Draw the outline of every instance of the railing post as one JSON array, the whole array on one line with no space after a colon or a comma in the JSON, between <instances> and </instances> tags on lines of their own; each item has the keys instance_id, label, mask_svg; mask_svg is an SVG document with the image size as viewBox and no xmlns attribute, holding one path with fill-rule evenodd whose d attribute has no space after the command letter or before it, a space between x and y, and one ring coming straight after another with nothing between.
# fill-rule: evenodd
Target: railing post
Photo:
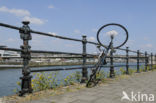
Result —
<instances>
[{"instance_id":1,"label":"railing post","mask_svg":"<svg viewBox=\"0 0 156 103\"><path fill-rule=\"evenodd\" d=\"M129 47L126 47L126 74L129 74Z\"/></svg>"},{"instance_id":2,"label":"railing post","mask_svg":"<svg viewBox=\"0 0 156 103\"><path fill-rule=\"evenodd\" d=\"M147 52L145 52L145 70L147 73L148 61Z\"/></svg>"},{"instance_id":3,"label":"railing post","mask_svg":"<svg viewBox=\"0 0 156 103\"><path fill-rule=\"evenodd\" d=\"M150 70L154 69L153 68L153 53L151 53L151 66Z\"/></svg>"},{"instance_id":4,"label":"railing post","mask_svg":"<svg viewBox=\"0 0 156 103\"><path fill-rule=\"evenodd\" d=\"M19 32L20 32L20 37L23 41L23 45L21 47L21 58L23 58L23 66L22 71L23 77L20 77L21 81L22 79L21 86L21 91L19 92L19 96L21 96L26 93L32 93L33 90L31 86L31 80L32 76L30 76L30 73L29 62L31 58L30 51L31 46L30 48L29 44L29 40L33 39L32 38L30 33L30 29L28 25L30 23L27 21L23 21L22 24L23 22L23 26Z\"/></svg>"},{"instance_id":5,"label":"railing post","mask_svg":"<svg viewBox=\"0 0 156 103\"><path fill-rule=\"evenodd\" d=\"M85 68L86 64L86 46L87 40L85 35L83 36L82 37L82 41L83 49L82 54L83 58L83 62L82 75L81 83L85 83L86 81L87 79L88 81L88 72L86 66Z\"/></svg>"},{"instance_id":6,"label":"railing post","mask_svg":"<svg viewBox=\"0 0 156 103\"><path fill-rule=\"evenodd\" d=\"M139 61L140 57L140 52L141 51L137 50L137 73L141 72L140 71L140 65Z\"/></svg>"},{"instance_id":7,"label":"railing post","mask_svg":"<svg viewBox=\"0 0 156 103\"><path fill-rule=\"evenodd\" d=\"M111 48L110 55L110 78L114 78L115 76L114 70L113 59L113 54L114 50L115 49Z\"/></svg>"},{"instance_id":8,"label":"railing post","mask_svg":"<svg viewBox=\"0 0 156 103\"><path fill-rule=\"evenodd\" d=\"M156 53L155 56L155 61L154 66L155 68L153 69L156 69Z\"/></svg>"}]
</instances>

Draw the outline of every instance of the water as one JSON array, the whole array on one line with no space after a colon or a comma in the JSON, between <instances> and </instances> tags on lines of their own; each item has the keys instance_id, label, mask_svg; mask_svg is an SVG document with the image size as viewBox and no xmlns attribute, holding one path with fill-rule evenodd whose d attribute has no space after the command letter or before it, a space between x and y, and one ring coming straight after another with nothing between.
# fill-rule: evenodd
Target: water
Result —
<instances>
[{"instance_id":1,"label":"water","mask_svg":"<svg viewBox=\"0 0 156 103\"><path fill-rule=\"evenodd\" d=\"M4 96L8 96L9 95L15 94L15 92L13 92L13 90L19 87L16 83L18 82L16 81L22 81L18 78L22 77L22 70L21 68L15 69L16 68L12 69L9 69L11 68L7 69L6 68L4 69L0 69L0 97ZM60 79L63 78L68 75L76 71L82 71L80 70L71 70L69 71L59 71L59 77ZM50 66L48 67L40 67L30 68L33 69L48 69L57 67L55 66ZM56 66L59 67L70 67L68 66ZM69 66L72 67L77 67L75 66Z\"/></svg>"},{"instance_id":2,"label":"water","mask_svg":"<svg viewBox=\"0 0 156 103\"><path fill-rule=\"evenodd\" d=\"M0 97L5 96L11 95L16 93L13 92L14 89L18 87L16 83L18 81L20 81L19 77L22 77L22 70L20 69L0 69ZM67 71L60 71L58 75L59 75L59 78L63 78L68 75L76 71L80 71L81 73L81 70L69 70ZM50 66L48 67L42 67L30 68L33 69L46 69L56 67L54 66ZM105 72L109 72L109 68L102 68ZM77 67L75 66L58 66L61 67ZM120 67L115 67L115 70L118 71ZM130 67L136 69L136 67L132 66L134 67ZM90 74L90 71L89 72Z\"/></svg>"},{"instance_id":3,"label":"water","mask_svg":"<svg viewBox=\"0 0 156 103\"><path fill-rule=\"evenodd\" d=\"M0 97L8 95L14 94L13 89L15 89L17 86L16 82L19 81L19 77L21 76L21 69L0 69Z\"/></svg>"}]
</instances>

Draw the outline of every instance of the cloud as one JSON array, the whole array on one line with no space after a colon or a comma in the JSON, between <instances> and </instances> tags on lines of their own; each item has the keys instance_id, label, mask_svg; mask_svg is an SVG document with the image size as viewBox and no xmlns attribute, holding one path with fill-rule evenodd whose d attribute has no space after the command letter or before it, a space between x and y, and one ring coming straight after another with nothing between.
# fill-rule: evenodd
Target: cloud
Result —
<instances>
[{"instance_id":1,"label":"cloud","mask_svg":"<svg viewBox=\"0 0 156 103\"><path fill-rule=\"evenodd\" d=\"M75 28L74 33L79 34L81 34L80 30L76 29Z\"/></svg>"},{"instance_id":2,"label":"cloud","mask_svg":"<svg viewBox=\"0 0 156 103\"><path fill-rule=\"evenodd\" d=\"M48 8L51 9L56 8L52 5L49 5Z\"/></svg>"},{"instance_id":3,"label":"cloud","mask_svg":"<svg viewBox=\"0 0 156 103\"><path fill-rule=\"evenodd\" d=\"M95 41L96 40L95 37L88 37L88 41Z\"/></svg>"},{"instance_id":4,"label":"cloud","mask_svg":"<svg viewBox=\"0 0 156 103\"><path fill-rule=\"evenodd\" d=\"M148 43L140 46L144 51L146 51L151 52L156 51L155 47L154 49L155 45L154 44Z\"/></svg>"},{"instance_id":5,"label":"cloud","mask_svg":"<svg viewBox=\"0 0 156 103\"><path fill-rule=\"evenodd\" d=\"M45 23L45 21L43 21L43 20L36 17L32 17L30 12L28 10L20 9L13 9L15 8L11 9L10 9L4 6L0 7L0 12L4 12L7 13L12 14L18 17L22 17L19 19L22 19L24 21L29 21L33 24L41 25Z\"/></svg>"},{"instance_id":6,"label":"cloud","mask_svg":"<svg viewBox=\"0 0 156 103\"><path fill-rule=\"evenodd\" d=\"M31 39L30 44L33 50L34 49L39 49L43 47L44 47L44 42L42 42L46 40L46 37L41 35L32 35L32 41Z\"/></svg>"},{"instance_id":7,"label":"cloud","mask_svg":"<svg viewBox=\"0 0 156 103\"><path fill-rule=\"evenodd\" d=\"M95 28L90 31L95 32L99 31Z\"/></svg>"},{"instance_id":8,"label":"cloud","mask_svg":"<svg viewBox=\"0 0 156 103\"><path fill-rule=\"evenodd\" d=\"M149 38L147 37L142 38L145 40L149 40Z\"/></svg>"},{"instance_id":9,"label":"cloud","mask_svg":"<svg viewBox=\"0 0 156 103\"><path fill-rule=\"evenodd\" d=\"M8 42L16 42L16 39L12 38L9 38L5 41Z\"/></svg>"},{"instance_id":10,"label":"cloud","mask_svg":"<svg viewBox=\"0 0 156 103\"><path fill-rule=\"evenodd\" d=\"M22 45L22 40L18 39L20 38L15 38L9 37L9 38L1 40L1 44L2 44L8 47L11 47L15 48L20 47L21 43Z\"/></svg>"},{"instance_id":11,"label":"cloud","mask_svg":"<svg viewBox=\"0 0 156 103\"><path fill-rule=\"evenodd\" d=\"M10 9L4 6L0 7L0 12L3 12L13 14L17 16L30 16L30 12L28 10L18 9Z\"/></svg>"},{"instance_id":12,"label":"cloud","mask_svg":"<svg viewBox=\"0 0 156 103\"><path fill-rule=\"evenodd\" d=\"M58 35L57 33L53 32L47 32L50 34L55 36Z\"/></svg>"},{"instance_id":13,"label":"cloud","mask_svg":"<svg viewBox=\"0 0 156 103\"><path fill-rule=\"evenodd\" d=\"M126 43L127 46L134 45L135 41L130 39L131 40L127 40L129 41Z\"/></svg>"},{"instance_id":14,"label":"cloud","mask_svg":"<svg viewBox=\"0 0 156 103\"><path fill-rule=\"evenodd\" d=\"M150 37L143 37L144 41L148 42L152 41L150 39Z\"/></svg>"},{"instance_id":15,"label":"cloud","mask_svg":"<svg viewBox=\"0 0 156 103\"><path fill-rule=\"evenodd\" d=\"M44 21L38 18L34 17L25 16L23 19L23 21L30 21L30 23L40 25L44 24Z\"/></svg>"},{"instance_id":16,"label":"cloud","mask_svg":"<svg viewBox=\"0 0 156 103\"><path fill-rule=\"evenodd\" d=\"M119 33L118 32L114 30L107 32L106 34L110 36L112 35L115 36Z\"/></svg>"},{"instance_id":17,"label":"cloud","mask_svg":"<svg viewBox=\"0 0 156 103\"><path fill-rule=\"evenodd\" d=\"M148 48L152 48L154 46L151 44L146 44L145 47Z\"/></svg>"}]
</instances>

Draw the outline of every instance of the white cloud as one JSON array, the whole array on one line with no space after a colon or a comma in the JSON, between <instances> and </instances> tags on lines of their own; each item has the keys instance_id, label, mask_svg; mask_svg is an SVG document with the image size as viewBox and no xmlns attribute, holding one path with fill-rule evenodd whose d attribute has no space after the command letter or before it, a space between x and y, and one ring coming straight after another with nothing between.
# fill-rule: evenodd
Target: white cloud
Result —
<instances>
[{"instance_id":1,"label":"white cloud","mask_svg":"<svg viewBox=\"0 0 156 103\"><path fill-rule=\"evenodd\" d=\"M0 12L4 12L16 15L17 16L30 16L30 12L28 10L20 9L10 9L4 6L0 7Z\"/></svg>"},{"instance_id":2,"label":"white cloud","mask_svg":"<svg viewBox=\"0 0 156 103\"><path fill-rule=\"evenodd\" d=\"M88 37L88 41L95 41L95 37Z\"/></svg>"},{"instance_id":3,"label":"white cloud","mask_svg":"<svg viewBox=\"0 0 156 103\"><path fill-rule=\"evenodd\" d=\"M23 21L30 21L30 23L40 25L44 24L44 21L38 18L34 17L25 16L23 19Z\"/></svg>"},{"instance_id":4,"label":"white cloud","mask_svg":"<svg viewBox=\"0 0 156 103\"><path fill-rule=\"evenodd\" d=\"M55 7L53 5L49 5L48 7L49 9L53 9Z\"/></svg>"},{"instance_id":5,"label":"white cloud","mask_svg":"<svg viewBox=\"0 0 156 103\"><path fill-rule=\"evenodd\" d=\"M16 40L17 39L9 38L5 41L8 42L15 42Z\"/></svg>"},{"instance_id":6,"label":"white cloud","mask_svg":"<svg viewBox=\"0 0 156 103\"><path fill-rule=\"evenodd\" d=\"M152 41L150 39L150 37L143 37L144 41L148 42Z\"/></svg>"},{"instance_id":7,"label":"white cloud","mask_svg":"<svg viewBox=\"0 0 156 103\"><path fill-rule=\"evenodd\" d=\"M145 47L150 48L154 47L153 46L152 44L146 44Z\"/></svg>"},{"instance_id":8,"label":"white cloud","mask_svg":"<svg viewBox=\"0 0 156 103\"><path fill-rule=\"evenodd\" d=\"M135 41L130 39L131 40L127 40L129 41L125 44L128 46L132 45L136 42Z\"/></svg>"},{"instance_id":9,"label":"white cloud","mask_svg":"<svg viewBox=\"0 0 156 103\"><path fill-rule=\"evenodd\" d=\"M142 38L145 40L149 40L149 38L147 37Z\"/></svg>"},{"instance_id":10,"label":"white cloud","mask_svg":"<svg viewBox=\"0 0 156 103\"><path fill-rule=\"evenodd\" d=\"M12 14L18 17L22 17L20 19L24 20L25 21L29 21L33 24L41 25L45 23L46 22L36 17L32 17L30 12L28 10L20 9L14 9L16 8L10 9L4 6L3 6L1 7L0 8L0 12L3 12Z\"/></svg>"},{"instance_id":11,"label":"white cloud","mask_svg":"<svg viewBox=\"0 0 156 103\"><path fill-rule=\"evenodd\" d=\"M57 33L53 32L47 32L50 34L55 36L58 35Z\"/></svg>"},{"instance_id":12,"label":"white cloud","mask_svg":"<svg viewBox=\"0 0 156 103\"><path fill-rule=\"evenodd\" d=\"M95 28L91 30L93 31L91 32L95 32L99 31Z\"/></svg>"},{"instance_id":13,"label":"white cloud","mask_svg":"<svg viewBox=\"0 0 156 103\"><path fill-rule=\"evenodd\" d=\"M118 32L114 30L107 32L106 34L110 36L112 35L115 36L119 33Z\"/></svg>"},{"instance_id":14,"label":"white cloud","mask_svg":"<svg viewBox=\"0 0 156 103\"><path fill-rule=\"evenodd\" d=\"M22 44L22 40L21 42L20 38L15 38L9 37L8 39L2 40L1 39L1 44L2 44L8 47L14 47L15 48L20 47L20 44Z\"/></svg>"},{"instance_id":15,"label":"white cloud","mask_svg":"<svg viewBox=\"0 0 156 103\"><path fill-rule=\"evenodd\" d=\"M80 30L76 29L75 31L74 29L74 33L79 34L81 34Z\"/></svg>"}]
</instances>

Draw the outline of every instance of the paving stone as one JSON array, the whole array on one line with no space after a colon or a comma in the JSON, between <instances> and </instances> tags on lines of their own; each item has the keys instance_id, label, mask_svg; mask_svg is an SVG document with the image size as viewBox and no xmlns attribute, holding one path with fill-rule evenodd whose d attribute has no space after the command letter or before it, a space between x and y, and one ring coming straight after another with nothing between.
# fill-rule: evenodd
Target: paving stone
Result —
<instances>
[{"instance_id":1,"label":"paving stone","mask_svg":"<svg viewBox=\"0 0 156 103\"><path fill-rule=\"evenodd\" d=\"M28 102L26 103L149 103L147 102L138 102L126 101L128 100L121 101L121 97L123 96L122 92L125 91L129 96L132 91L136 92L135 93L139 92L149 94L153 94L156 96L156 71L152 71L154 72L139 73L135 75L125 79L123 79L103 85L92 88L88 88L75 92L67 93L62 95L54 96L47 98L46 98L39 100ZM151 103L156 103L156 101L155 99L155 102L148 102ZM154 98L156 99L156 97Z\"/></svg>"}]
</instances>

